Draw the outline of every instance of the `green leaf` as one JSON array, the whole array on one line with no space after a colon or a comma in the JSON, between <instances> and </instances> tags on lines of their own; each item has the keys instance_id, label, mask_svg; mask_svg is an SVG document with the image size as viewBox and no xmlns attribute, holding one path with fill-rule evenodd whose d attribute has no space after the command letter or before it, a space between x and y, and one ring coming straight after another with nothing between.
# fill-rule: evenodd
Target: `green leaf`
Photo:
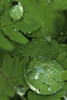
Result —
<instances>
[{"instance_id":1,"label":"green leaf","mask_svg":"<svg viewBox=\"0 0 67 100\"><path fill-rule=\"evenodd\" d=\"M62 51L62 50L57 42L54 40L50 42L49 42L44 39L34 39L26 45L24 46L22 46L21 50L20 50L23 55L26 56L30 56L34 57L43 56L49 57L55 59Z\"/></svg>"},{"instance_id":2,"label":"green leaf","mask_svg":"<svg viewBox=\"0 0 67 100\"><path fill-rule=\"evenodd\" d=\"M67 80L67 70L66 70L65 71L64 70L62 74L63 80Z\"/></svg>"},{"instance_id":3,"label":"green leaf","mask_svg":"<svg viewBox=\"0 0 67 100\"><path fill-rule=\"evenodd\" d=\"M20 30L18 32L18 28L16 32L16 28L14 28L13 24L17 23L12 21L14 20L11 20L9 12L10 7L11 3L10 1L6 0L5 0L4 5L5 3L4 7L4 11L1 17L1 22L0 29L2 29L5 35L9 37L11 41L12 40L22 44L25 44L29 41L28 40L24 35L23 36L21 32L19 32Z\"/></svg>"},{"instance_id":4,"label":"green leaf","mask_svg":"<svg viewBox=\"0 0 67 100\"><path fill-rule=\"evenodd\" d=\"M39 95L31 91L29 91L28 94L28 100L44 100L44 97L46 96Z\"/></svg>"},{"instance_id":5,"label":"green leaf","mask_svg":"<svg viewBox=\"0 0 67 100\"><path fill-rule=\"evenodd\" d=\"M2 25L6 25L6 30L7 28L7 26L11 25L9 26L16 28L14 29L18 29L18 31L21 31L25 33L26 34L28 33L29 34L34 31L36 31L40 29L40 32L39 35L37 31L37 35L36 33L35 38L36 36L40 37L38 36L42 37L45 36L43 37L47 36L51 36L53 37L57 35L55 34L58 34L64 26L66 22L66 19L64 13L61 11L58 12L58 10L54 9L52 4L50 7L50 3L49 5L48 2L48 0L46 0L40 1L42 0L38 1L40 2L31 0L27 1L27 0L22 1L20 0L20 1L24 8L24 15L22 19L20 20L17 21L19 22L13 22L10 18L9 11L11 2L8 2L7 0L7 5L8 5L6 9L5 10L4 15L3 13L2 19L1 21ZM1 26L2 29L4 26ZM4 21L4 17L5 15L5 19ZM52 2L54 1L49 1ZM47 3L48 5L47 7Z\"/></svg>"},{"instance_id":6,"label":"green leaf","mask_svg":"<svg viewBox=\"0 0 67 100\"><path fill-rule=\"evenodd\" d=\"M53 4L52 5L55 10L63 10L67 9L67 0L61 1L63 0L54 0L56 1L53 0Z\"/></svg>"},{"instance_id":7,"label":"green leaf","mask_svg":"<svg viewBox=\"0 0 67 100\"><path fill-rule=\"evenodd\" d=\"M2 70L7 77L9 81L13 86L14 88L20 86L22 86L26 89L28 89L28 87L25 82L24 77L24 65L25 67L24 62L26 65L26 60L28 59L25 59L21 61L20 62L20 58L17 56L13 58L8 54L9 55L6 55L3 62L3 66ZM7 69L8 69L8 70L7 71Z\"/></svg>"},{"instance_id":8,"label":"green leaf","mask_svg":"<svg viewBox=\"0 0 67 100\"><path fill-rule=\"evenodd\" d=\"M0 49L0 67L2 67L3 60L5 56L7 53L6 51L1 48Z\"/></svg>"},{"instance_id":9,"label":"green leaf","mask_svg":"<svg viewBox=\"0 0 67 100\"><path fill-rule=\"evenodd\" d=\"M1 21L0 19L1 25L3 25L11 24L11 20L9 15L9 11L10 1L8 0L4 0L4 11L2 15L1 16ZM0 27L1 29L1 26Z\"/></svg>"},{"instance_id":10,"label":"green leaf","mask_svg":"<svg viewBox=\"0 0 67 100\"><path fill-rule=\"evenodd\" d=\"M45 100L61 100L61 98L64 98L65 94L66 91L62 90L58 92L53 95L47 96L46 95Z\"/></svg>"},{"instance_id":11,"label":"green leaf","mask_svg":"<svg viewBox=\"0 0 67 100\"><path fill-rule=\"evenodd\" d=\"M60 91L52 95L48 95L50 96L46 95L48 96L39 95L31 91L28 93L28 100L61 100L62 97L63 99L65 95L65 91L63 90Z\"/></svg>"},{"instance_id":12,"label":"green leaf","mask_svg":"<svg viewBox=\"0 0 67 100\"><path fill-rule=\"evenodd\" d=\"M63 89L67 91L67 83L66 81L63 87Z\"/></svg>"},{"instance_id":13,"label":"green leaf","mask_svg":"<svg viewBox=\"0 0 67 100\"><path fill-rule=\"evenodd\" d=\"M0 32L0 47L4 49L9 51L12 50L13 50L13 46L9 40L8 42L8 39L3 35L1 31Z\"/></svg>"},{"instance_id":14,"label":"green leaf","mask_svg":"<svg viewBox=\"0 0 67 100\"><path fill-rule=\"evenodd\" d=\"M8 78L12 76L13 76L13 59L12 58L9 54L5 56L3 62L3 69L2 69L5 74L7 77ZM8 69L8 70L7 71L7 69Z\"/></svg>"},{"instance_id":15,"label":"green leaf","mask_svg":"<svg viewBox=\"0 0 67 100\"><path fill-rule=\"evenodd\" d=\"M40 26L35 20L29 19L24 19L26 20L22 20L18 22L15 24L13 24L13 27L17 29L18 31L21 30L22 32L30 34L31 32L35 31L40 28Z\"/></svg>"},{"instance_id":16,"label":"green leaf","mask_svg":"<svg viewBox=\"0 0 67 100\"><path fill-rule=\"evenodd\" d=\"M31 0L27 1L28 0L22 1L22 3L24 6L25 11L26 11L24 15L24 20L23 21L27 19L28 19L29 22L29 19L32 19L32 23L34 19L38 24L39 22L39 24L41 28L41 32L42 30L41 34L44 34L44 37L46 33L47 34L49 32L53 34L54 36L54 33L59 32L61 30L65 23L65 17L63 13L64 12L57 12L59 11L55 9L51 6L50 5L49 3L47 7L48 0L44 0L42 1L40 0L39 2ZM51 0L50 2L52 2Z\"/></svg>"},{"instance_id":17,"label":"green leaf","mask_svg":"<svg viewBox=\"0 0 67 100\"><path fill-rule=\"evenodd\" d=\"M67 36L63 35L64 36L59 36L58 40L56 40L60 43L64 43L66 41L67 37Z\"/></svg>"},{"instance_id":18,"label":"green leaf","mask_svg":"<svg viewBox=\"0 0 67 100\"><path fill-rule=\"evenodd\" d=\"M66 44L62 44L60 45L63 50L67 52L67 45Z\"/></svg>"},{"instance_id":19,"label":"green leaf","mask_svg":"<svg viewBox=\"0 0 67 100\"><path fill-rule=\"evenodd\" d=\"M64 69L67 69L67 53L65 52L61 52L58 56L57 61L59 61L59 62L63 67L64 65Z\"/></svg>"},{"instance_id":20,"label":"green leaf","mask_svg":"<svg viewBox=\"0 0 67 100\"><path fill-rule=\"evenodd\" d=\"M19 43L24 44L28 43L28 39L20 32L19 32L15 29L11 27L7 27L9 28L4 28L3 30L5 35L6 35L12 40Z\"/></svg>"},{"instance_id":21,"label":"green leaf","mask_svg":"<svg viewBox=\"0 0 67 100\"><path fill-rule=\"evenodd\" d=\"M14 96L15 93L14 92L12 89L12 86L8 81L4 74L0 71L0 100L10 100L10 98ZM3 76L2 77L2 75L3 75Z\"/></svg>"}]
</instances>

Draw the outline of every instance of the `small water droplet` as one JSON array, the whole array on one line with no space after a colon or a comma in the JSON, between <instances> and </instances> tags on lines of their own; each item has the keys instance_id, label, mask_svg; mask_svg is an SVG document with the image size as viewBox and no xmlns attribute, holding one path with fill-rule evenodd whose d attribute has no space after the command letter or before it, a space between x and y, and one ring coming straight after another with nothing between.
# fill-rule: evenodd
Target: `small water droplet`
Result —
<instances>
[{"instance_id":1,"label":"small water droplet","mask_svg":"<svg viewBox=\"0 0 67 100\"><path fill-rule=\"evenodd\" d=\"M49 5L51 2L51 0L47 0L46 6L50 6Z\"/></svg>"},{"instance_id":2,"label":"small water droplet","mask_svg":"<svg viewBox=\"0 0 67 100\"><path fill-rule=\"evenodd\" d=\"M31 31L29 31L28 34L31 34Z\"/></svg>"},{"instance_id":3,"label":"small water droplet","mask_svg":"<svg viewBox=\"0 0 67 100\"><path fill-rule=\"evenodd\" d=\"M45 37L46 40L50 42L51 41L51 37Z\"/></svg>"},{"instance_id":4,"label":"small water droplet","mask_svg":"<svg viewBox=\"0 0 67 100\"><path fill-rule=\"evenodd\" d=\"M59 34L63 35L65 33L62 32Z\"/></svg>"},{"instance_id":5,"label":"small water droplet","mask_svg":"<svg viewBox=\"0 0 67 100\"><path fill-rule=\"evenodd\" d=\"M49 91L51 91L51 88L48 88Z\"/></svg>"},{"instance_id":6,"label":"small water droplet","mask_svg":"<svg viewBox=\"0 0 67 100\"><path fill-rule=\"evenodd\" d=\"M16 91L17 91L18 95L22 96L25 95L26 91L26 89L22 86L17 86L19 87L15 87Z\"/></svg>"},{"instance_id":7,"label":"small water droplet","mask_svg":"<svg viewBox=\"0 0 67 100\"><path fill-rule=\"evenodd\" d=\"M42 56L37 57L40 58L42 58Z\"/></svg>"},{"instance_id":8,"label":"small water droplet","mask_svg":"<svg viewBox=\"0 0 67 100\"><path fill-rule=\"evenodd\" d=\"M49 68L48 71L50 71Z\"/></svg>"},{"instance_id":9,"label":"small water droplet","mask_svg":"<svg viewBox=\"0 0 67 100\"><path fill-rule=\"evenodd\" d=\"M64 95L64 99L67 100L67 97L65 96Z\"/></svg>"},{"instance_id":10,"label":"small water droplet","mask_svg":"<svg viewBox=\"0 0 67 100\"><path fill-rule=\"evenodd\" d=\"M64 97L65 100L67 100L67 90Z\"/></svg>"},{"instance_id":11,"label":"small water droplet","mask_svg":"<svg viewBox=\"0 0 67 100\"><path fill-rule=\"evenodd\" d=\"M56 60L52 60L55 62L56 62Z\"/></svg>"},{"instance_id":12,"label":"small water droplet","mask_svg":"<svg viewBox=\"0 0 67 100\"><path fill-rule=\"evenodd\" d=\"M38 75L37 76L36 74L35 79L38 79Z\"/></svg>"},{"instance_id":13,"label":"small water droplet","mask_svg":"<svg viewBox=\"0 0 67 100\"><path fill-rule=\"evenodd\" d=\"M51 0L48 0L48 3L51 3Z\"/></svg>"},{"instance_id":14,"label":"small water droplet","mask_svg":"<svg viewBox=\"0 0 67 100\"><path fill-rule=\"evenodd\" d=\"M17 29L14 29L15 32Z\"/></svg>"}]
</instances>

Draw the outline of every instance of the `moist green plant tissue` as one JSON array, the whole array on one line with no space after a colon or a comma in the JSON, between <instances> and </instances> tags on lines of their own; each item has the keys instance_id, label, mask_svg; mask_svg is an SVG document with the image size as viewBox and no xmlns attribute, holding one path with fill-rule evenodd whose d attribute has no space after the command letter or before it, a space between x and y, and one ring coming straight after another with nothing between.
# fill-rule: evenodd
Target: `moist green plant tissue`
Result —
<instances>
[{"instance_id":1,"label":"moist green plant tissue","mask_svg":"<svg viewBox=\"0 0 67 100\"><path fill-rule=\"evenodd\" d=\"M31 60L29 64L26 66L25 71L25 79L30 88L34 91L39 94L48 95L46 94L51 94L55 93L61 89L63 85L62 73L64 69L63 68L59 63L54 60L46 58L47 57L38 57L40 58L35 58Z\"/></svg>"}]
</instances>

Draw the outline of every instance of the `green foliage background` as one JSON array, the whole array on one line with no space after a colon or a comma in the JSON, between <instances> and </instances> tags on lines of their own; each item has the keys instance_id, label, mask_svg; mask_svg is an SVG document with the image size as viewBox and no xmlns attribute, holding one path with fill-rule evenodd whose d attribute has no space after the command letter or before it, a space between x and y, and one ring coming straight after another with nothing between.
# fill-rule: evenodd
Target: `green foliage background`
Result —
<instances>
[{"instance_id":1,"label":"green foliage background","mask_svg":"<svg viewBox=\"0 0 67 100\"><path fill-rule=\"evenodd\" d=\"M0 0L0 100L66 100L67 96L67 0L26 0ZM63 74L62 75L63 79L65 82L63 89L52 95L39 95L30 90L30 89L27 85L24 79L24 69L30 57L37 57L40 56L44 56L52 59L57 61L58 62L63 66L64 70ZM24 14L22 18L20 20L16 21L12 20L9 14L9 10L12 3L13 5L13 1L15 5L16 2L21 2L21 3L23 6L24 10ZM22 94L21 96L19 93L19 92Z\"/></svg>"}]
</instances>

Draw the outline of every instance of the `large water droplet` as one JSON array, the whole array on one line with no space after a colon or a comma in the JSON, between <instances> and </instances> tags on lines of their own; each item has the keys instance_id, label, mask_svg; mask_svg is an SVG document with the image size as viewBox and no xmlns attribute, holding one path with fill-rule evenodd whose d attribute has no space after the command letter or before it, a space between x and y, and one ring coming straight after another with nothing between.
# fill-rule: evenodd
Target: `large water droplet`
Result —
<instances>
[{"instance_id":1,"label":"large water droplet","mask_svg":"<svg viewBox=\"0 0 67 100\"><path fill-rule=\"evenodd\" d=\"M22 18L23 16L23 7L21 3L19 1L18 4L15 5L10 7L9 11L10 17L14 20L18 20Z\"/></svg>"}]
</instances>

